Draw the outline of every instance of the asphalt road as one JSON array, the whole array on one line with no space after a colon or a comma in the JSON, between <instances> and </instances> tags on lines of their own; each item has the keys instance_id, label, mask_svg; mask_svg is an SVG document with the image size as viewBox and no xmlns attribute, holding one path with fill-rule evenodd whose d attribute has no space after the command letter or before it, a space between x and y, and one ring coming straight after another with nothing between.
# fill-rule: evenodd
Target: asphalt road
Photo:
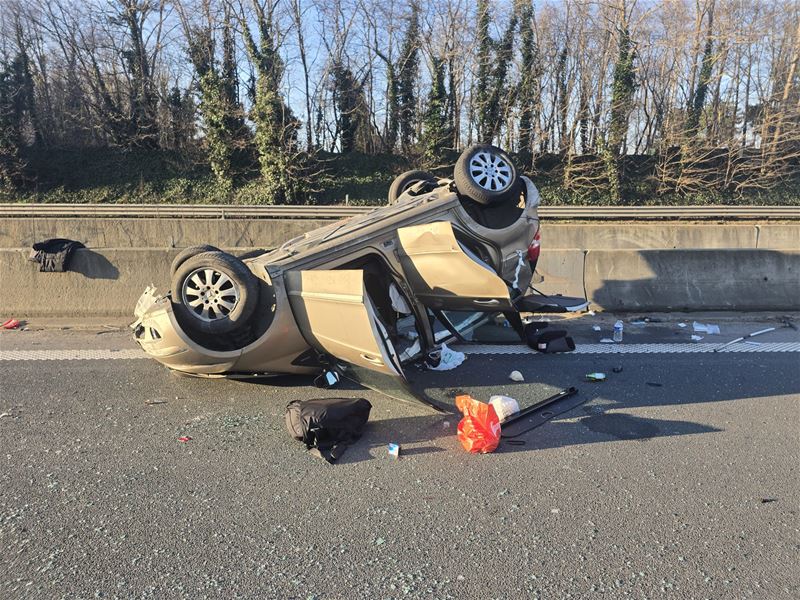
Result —
<instances>
[{"instance_id":1,"label":"asphalt road","mask_svg":"<svg viewBox=\"0 0 800 600\"><path fill-rule=\"evenodd\" d=\"M476 456L463 452L455 436L457 419L349 386L328 391L308 387L309 380L285 377L263 384L178 378L149 360L0 360L0 597L5 598L586 598L796 598L800 593L798 494L800 457L800 353L754 352L715 354L537 355L469 355L464 365L449 373L411 373L431 395L445 402L463 390L484 401L491 393L507 393L527 403L570 385L578 385L584 404L525 435L525 446L502 445L495 454ZM335 467L307 454L284 430L283 408L292 399L339 395L367 397L374 407L366 436ZM55 331L1 333L0 352L19 349L130 348L127 332ZM680 333L671 324L626 334L626 340L663 342ZM598 385L581 381L586 372L607 371L609 380ZM739 321L722 330L730 337L736 328L753 331L764 325ZM385 452L388 441L401 443L404 456L394 461ZM509 370L519 369L529 383L509 383ZM779 331L782 340L800 341L796 332Z\"/></svg>"}]
</instances>

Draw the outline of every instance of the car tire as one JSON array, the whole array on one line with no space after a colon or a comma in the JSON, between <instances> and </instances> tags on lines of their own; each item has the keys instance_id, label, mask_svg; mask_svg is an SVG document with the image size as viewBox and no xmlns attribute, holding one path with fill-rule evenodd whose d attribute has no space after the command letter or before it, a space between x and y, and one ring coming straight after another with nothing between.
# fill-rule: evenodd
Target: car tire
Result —
<instances>
[{"instance_id":1,"label":"car tire","mask_svg":"<svg viewBox=\"0 0 800 600\"><path fill-rule=\"evenodd\" d=\"M459 157L454 168L454 183L459 194L481 204L486 205L505 202L511 200L519 200L521 181L515 166L509 155L499 148L486 144L478 144L467 148Z\"/></svg>"},{"instance_id":2,"label":"car tire","mask_svg":"<svg viewBox=\"0 0 800 600\"><path fill-rule=\"evenodd\" d=\"M213 252L220 251L220 249L211 245L197 245L195 246L188 247L179 252L173 260L171 266L170 275L172 276L185 261L190 258L201 253L208 252Z\"/></svg>"},{"instance_id":3,"label":"car tire","mask_svg":"<svg viewBox=\"0 0 800 600\"><path fill-rule=\"evenodd\" d=\"M241 260L227 253L219 251L212 251L198 254L187 259L178 268L172 278L172 301L177 318L182 325L197 332L214 335L234 333L245 329L258 304L259 284L255 277Z\"/></svg>"},{"instance_id":4,"label":"car tire","mask_svg":"<svg viewBox=\"0 0 800 600\"><path fill-rule=\"evenodd\" d=\"M428 181L436 184L437 179L434 175L426 171L420 170L411 170L403 173L395 178L390 186L388 194L388 204L391 205L395 204L398 198L409 188L416 183L423 181Z\"/></svg>"}]
</instances>

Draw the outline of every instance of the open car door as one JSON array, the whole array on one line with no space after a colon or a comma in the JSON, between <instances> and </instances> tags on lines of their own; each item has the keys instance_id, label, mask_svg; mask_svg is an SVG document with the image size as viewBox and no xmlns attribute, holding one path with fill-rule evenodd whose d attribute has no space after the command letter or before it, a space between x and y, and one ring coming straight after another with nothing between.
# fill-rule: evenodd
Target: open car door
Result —
<instances>
[{"instance_id":1,"label":"open car door","mask_svg":"<svg viewBox=\"0 0 800 600\"><path fill-rule=\"evenodd\" d=\"M381 322L364 286L364 272L360 270L309 270L288 272L284 275L291 307L301 332L310 345L345 362L390 376L403 377L399 361L385 328Z\"/></svg>"},{"instance_id":2,"label":"open car door","mask_svg":"<svg viewBox=\"0 0 800 600\"><path fill-rule=\"evenodd\" d=\"M433 309L497 311L514 310L507 285L495 271L467 249L461 246L457 240L450 222L442 221L398 229L400 259L407 280L420 302Z\"/></svg>"}]
</instances>

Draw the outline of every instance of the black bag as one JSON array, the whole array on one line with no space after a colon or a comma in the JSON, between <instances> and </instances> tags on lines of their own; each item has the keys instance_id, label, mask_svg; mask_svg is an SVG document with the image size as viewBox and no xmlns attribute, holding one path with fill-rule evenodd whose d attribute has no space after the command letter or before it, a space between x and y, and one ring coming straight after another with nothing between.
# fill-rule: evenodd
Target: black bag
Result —
<instances>
[{"instance_id":1,"label":"black bag","mask_svg":"<svg viewBox=\"0 0 800 600\"><path fill-rule=\"evenodd\" d=\"M524 332L527 345L531 348L544 353L554 353L574 351L576 347L573 339L567 335L567 331L563 330L548 330L546 322L533 322L526 325Z\"/></svg>"},{"instance_id":2,"label":"black bag","mask_svg":"<svg viewBox=\"0 0 800 600\"><path fill-rule=\"evenodd\" d=\"M365 398L325 398L290 402L287 406L285 416L287 429L292 437L304 443L309 450L314 450L331 464L341 457L348 445L361 437L372 407Z\"/></svg>"}]
</instances>

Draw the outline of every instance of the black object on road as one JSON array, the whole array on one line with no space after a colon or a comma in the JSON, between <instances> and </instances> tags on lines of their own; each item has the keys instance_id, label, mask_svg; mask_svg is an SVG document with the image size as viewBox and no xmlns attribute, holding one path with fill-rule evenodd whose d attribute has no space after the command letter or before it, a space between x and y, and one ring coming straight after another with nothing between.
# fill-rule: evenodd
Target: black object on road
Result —
<instances>
[{"instance_id":1,"label":"black object on road","mask_svg":"<svg viewBox=\"0 0 800 600\"><path fill-rule=\"evenodd\" d=\"M72 254L77 249L86 248L81 242L60 238L53 238L38 242L33 244L29 260L40 263L40 272L63 272L67 271Z\"/></svg>"},{"instance_id":2,"label":"black object on road","mask_svg":"<svg viewBox=\"0 0 800 600\"><path fill-rule=\"evenodd\" d=\"M560 401L571 397L578 393L578 388L571 387L531 405L520 411L504 421L500 424L504 428L513 423L525 418L534 416L539 411L546 407L550 407ZM518 432L502 434L500 439L507 440L512 439L520 436L539 426L553 417L573 409L576 406L571 406L562 410L542 411L540 420L524 430Z\"/></svg>"},{"instance_id":3,"label":"black object on road","mask_svg":"<svg viewBox=\"0 0 800 600\"><path fill-rule=\"evenodd\" d=\"M287 428L291 436L305 444L308 450L314 450L328 462L332 464L343 455L348 445L358 440L362 434L372 408L370 402L362 398L325 398L303 401L294 400L287 405L285 416Z\"/></svg>"},{"instance_id":4,"label":"black object on road","mask_svg":"<svg viewBox=\"0 0 800 600\"><path fill-rule=\"evenodd\" d=\"M575 344L573 339L567 335L567 330L550 330L546 329L546 323L529 323L525 328L524 333L525 341L529 347L544 353L552 353L569 352L575 350Z\"/></svg>"}]
</instances>

